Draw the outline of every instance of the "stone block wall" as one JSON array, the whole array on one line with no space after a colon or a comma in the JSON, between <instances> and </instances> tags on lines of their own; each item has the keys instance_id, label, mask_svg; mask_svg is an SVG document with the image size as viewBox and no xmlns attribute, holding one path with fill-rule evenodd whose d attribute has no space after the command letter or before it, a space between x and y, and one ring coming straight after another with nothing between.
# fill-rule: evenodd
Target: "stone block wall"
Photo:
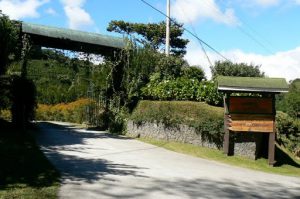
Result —
<instances>
[{"instance_id":1,"label":"stone block wall","mask_svg":"<svg viewBox=\"0 0 300 199\"><path fill-rule=\"evenodd\" d=\"M127 121L127 135L134 137L151 138L161 140L174 141L178 142L187 143L199 146L223 150L217 144L202 138L200 134L197 133L195 129L186 125L179 125L176 127L167 127L161 123L155 123L145 122L141 124L137 124L132 121ZM232 153L238 155L245 156L249 158L254 159L258 156L259 152L261 149L262 142L262 138L261 134L250 134L242 133L232 136L231 140L231 147Z\"/></svg>"}]
</instances>

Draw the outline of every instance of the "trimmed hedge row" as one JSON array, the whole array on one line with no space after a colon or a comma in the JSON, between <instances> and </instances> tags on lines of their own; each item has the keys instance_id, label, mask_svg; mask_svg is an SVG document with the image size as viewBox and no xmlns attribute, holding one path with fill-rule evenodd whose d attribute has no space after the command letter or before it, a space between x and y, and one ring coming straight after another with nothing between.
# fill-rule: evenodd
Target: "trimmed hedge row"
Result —
<instances>
[{"instance_id":1,"label":"trimmed hedge row","mask_svg":"<svg viewBox=\"0 0 300 199\"><path fill-rule=\"evenodd\" d=\"M145 122L163 123L167 127L175 127L180 124L184 124L190 127L194 127L197 133L201 134L203 138L215 143L220 146L222 144L224 132L223 125L223 108L208 105L202 102L180 101L150 101L146 100L144 101L140 101L135 109L129 119L138 124ZM300 157L300 120L296 120L290 117L286 114L282 112L277 112L276 120L277 138L278 143L282 145L297 156Z\"/></svg>"},{"instance_id":2,"label":"trimmed hedge row","mask_svg":"<svg viewBox=\"0 0 300 199\"><path fill-rule=\"evenodd\" d=\"M130 117L130 119L135 123L140 124L144 122L159 122L163 123L166 127L171 126L173 127L180 124L184 124L190 127L195 128L197 133L201 134L202 138L215 143L218 145L222 145L223 136L224 132L223 127L223 108L211 106L206 104L202 102L180 101L150 101L146 100L144 101L140 101Z\"/></svg>"}]
</instances>

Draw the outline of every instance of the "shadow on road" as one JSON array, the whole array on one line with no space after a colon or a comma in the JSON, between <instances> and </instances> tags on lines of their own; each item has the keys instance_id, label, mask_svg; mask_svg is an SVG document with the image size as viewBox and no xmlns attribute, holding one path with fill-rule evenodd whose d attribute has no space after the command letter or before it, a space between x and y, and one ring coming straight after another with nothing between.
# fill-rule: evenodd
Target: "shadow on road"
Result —
<instances>
[{"instance_id":1,"label":"shadow on road","mask_svg":"<svg viewBox=\"0 0 300 199\"><path fill-rule=\"evenodd\" d=\"M67 179L73 181L93 182L103 178L107 175L129 176L142 177L147 177L142 175L141 169L147 169L125 164L116 164L101 158L101 156L116 154L108 152L96 157L91 157L88 151L91 150L103 151L108 149L102 148L99 146L90 148L88 144L85 144L86 139L94 138L99 139L105 139L109 138L129 140L130 138L112 135L104 132L88 131L75 129L75 126L69 125L64 126L46 122L39 122L40 131L35 136L42 150L51 161L61 172L63 179ZM119 153L127 153L123 151Z\"/></svg>"},{"instance_id":2,"label":"shadow on road","mask_svg":"<svg viewBox=\"0 0 300 199\"><path fill-rule=\"evenodd\" d=\"M51 161L61 172L63 179L62 183L67 185L73 194L70 198L83 196L88 192L97 198L105 197L106 198L152 198L158 196L158 198L177 198L182 195L185 198L296 198L300 198L299 187L272 181L269 183L265 180L258 179L250 182L246 179L240 179L234 172L230 175L234 180L230 179L216 178L213 176L205 178L193 177L193 173L185 178L173 177L155 177L150 175L147 171L152 168L138 167L129 163L123 164L108 160L103 156L119 153L126 153L130 151L122 150L121 148L120 152L113 151L100 145L90 146L86 141L87 138L107 139L112 137L112 136L103 132L83 131L77 132L73 126L62 126L43 122L45 123L40 123L41 131L36 136L39 143L43 151ZM154 148L143 148L134 150L150 150ZM93 156L88 152L92 150L94 155L96 149L96 155ZM114 137L116 139L129 139L121 137ZM70 191L64 193L70 194Z\"/></svg>"},{"instance_id":3,"label":"shadow on road","mask_svg":"<svg viewBox=\"0 0 300 199\"><path fill-rule=\"evenodd\" d=\"M281 187L283 186L279 183L270 183L258 182L254 184L244 182L239 184L233 183L231 179L213 180L205 178L199 178L192 180L188 180L179 178L177 179L162 180L158 179L151 179L138 182L133 186L129 186L125 184L115 184L115 182L105 181L101 181L103 189L89 189L93 194L107 198L160 198L159 195L163 198L257 198L279 198L300 199L298 188ZM80 190L80 186L78 186L78 193L86 190ZM121 193L117 190L127 190Z\"/></svg>"}]
</instances>

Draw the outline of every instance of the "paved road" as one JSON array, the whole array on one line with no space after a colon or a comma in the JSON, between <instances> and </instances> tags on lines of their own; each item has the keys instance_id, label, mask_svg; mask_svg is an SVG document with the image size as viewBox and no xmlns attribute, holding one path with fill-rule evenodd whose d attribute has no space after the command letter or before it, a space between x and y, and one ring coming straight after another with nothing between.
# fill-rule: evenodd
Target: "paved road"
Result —
<instances>
[{"instance_id":1,"label":"paved road","mask_svg":"<svg viewBox=\"0 0 300 199\"><path fill-rule=\"evenodd\" d=\"M89 199L95 198L99 199L106 198L184 198L300 198L300 178L288 177L263 173L222 164L173 152L148 144L137 141L132 139L112 137L104 132L100 132L80 130L69 124L55 123L40 123L43 132L36 135L39 144L44 152L51 161L62 173L62 186L59 192L60 198L80 198Z\"/></svg>"}]
</instances>

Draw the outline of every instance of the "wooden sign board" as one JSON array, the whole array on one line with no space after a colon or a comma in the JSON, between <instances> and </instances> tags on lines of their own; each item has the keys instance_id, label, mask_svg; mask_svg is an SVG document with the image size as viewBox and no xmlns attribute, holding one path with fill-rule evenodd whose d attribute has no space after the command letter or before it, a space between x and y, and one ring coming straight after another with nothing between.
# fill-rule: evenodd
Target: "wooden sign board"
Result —
<instances>
[{"instance_id":1,"label":"wooden sign board","mask_svg":"<svg viewBox=\"0 0 300 199\"><path fill-rule=\"evenodd\" d=\"M227 124L228 130L238 132L255 132L274 133L274 115L273 98L265 98L243 97L230 97L228 102L228 112L229 112Z\"/></svg>"},{"instance_id":2,"label":"wooden sign board","mask_svg":"<svg viewBox=\"0 0 300 199\"><path fill-rule=\"evenodd\" d=\"M233 122L229 123L229 130L239 132L260 132L269 133L273 133L274 122L272 121L268 121L250 120L237 120L235 121L231 121Z\"/></svg>"},{"instance_id":3,"label":"wooden sign board","mask_svg":"<svg viewBox=\"0 0 300 199\"><path fill-rule=\"evenodd\" d=\"M229 107L229 113L245 113L264 114L273 114L274 110L273 109L273 99L271 98L264 98L244 97L230 97L229 100L228 109Z\"/></svg>"}]
</instances>

